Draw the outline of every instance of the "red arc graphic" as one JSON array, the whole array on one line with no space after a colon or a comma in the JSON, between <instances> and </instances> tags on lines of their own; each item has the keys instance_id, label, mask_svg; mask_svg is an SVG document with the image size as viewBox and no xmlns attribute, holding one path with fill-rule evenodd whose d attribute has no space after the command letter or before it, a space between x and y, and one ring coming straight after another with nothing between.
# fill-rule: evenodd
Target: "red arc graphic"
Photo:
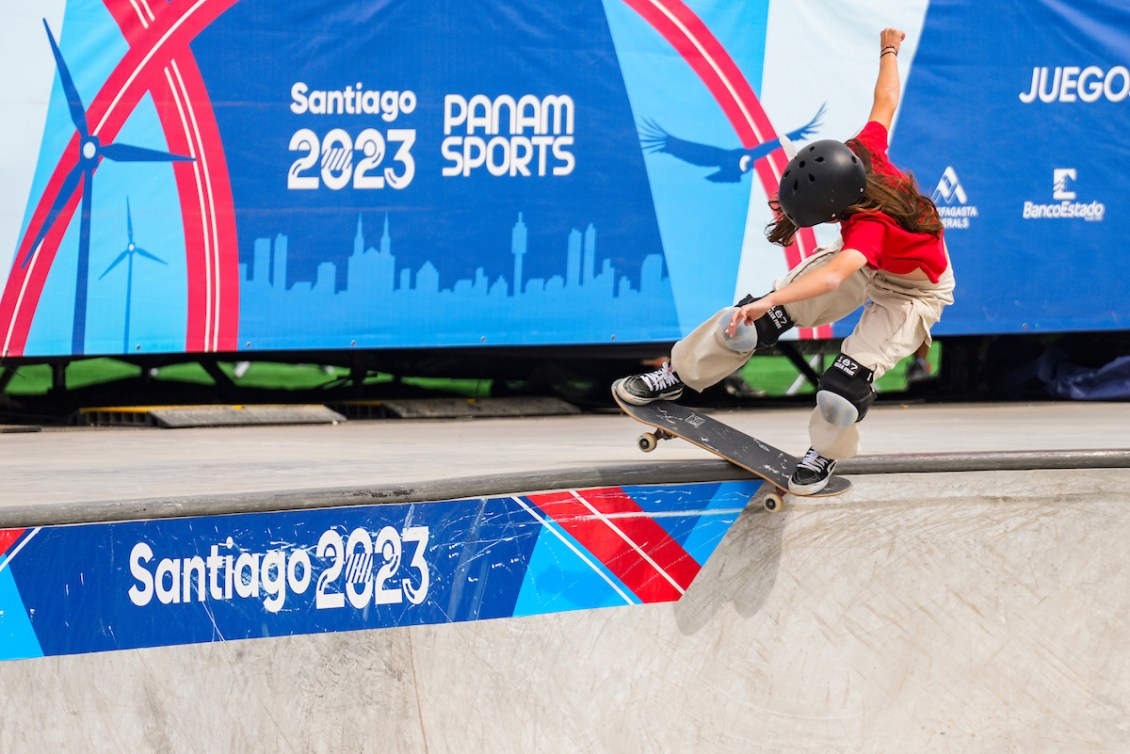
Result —
<instances>
[{"instance_id":1,"label":"red arc graphic","mask_svg":"<svg viewBox=\"0 0 1130 754\"><path fill-rule=\"evenodd\" d=\"M188 301L185 346L187 352L235 350L237 346L239 292L238 253L232 197L217 123L188 43L238 0L199 0L171 5L147 0L103 0L131 46L91 102L86 114L92 133L105 143L112 142L145 93L151 94L171 150L194 156L194 162L173 164L185 230ZM14 264L0 302L0 356L22 356L39 300L59 246L79 202L80 192L72 185L73 193L28 264ZM79 136L76 132L64 150L39 199L15 258L24 260L77 160Z\"/></svg>"},{"instance_id":2,"label":"red arc graphic","mask_svg":"<svg viewBox=\"0 0 1130 754\"><path fill-rule=\"evenodd\" d=\"M752 88L737 65L703 22L680 0L623 0L671 44L700 78L722 108L744 148L749 149L778 137ZM775 150L755 163L755 170L767 196L775 196L781 176L789 160L782 150ZM812 228L801 229L794 245L785 249L786 263L790 269L815 252L817 245ZM831 325L818 328L800 328L801 338L831 338Z\"/></svg>"}]
</instances>

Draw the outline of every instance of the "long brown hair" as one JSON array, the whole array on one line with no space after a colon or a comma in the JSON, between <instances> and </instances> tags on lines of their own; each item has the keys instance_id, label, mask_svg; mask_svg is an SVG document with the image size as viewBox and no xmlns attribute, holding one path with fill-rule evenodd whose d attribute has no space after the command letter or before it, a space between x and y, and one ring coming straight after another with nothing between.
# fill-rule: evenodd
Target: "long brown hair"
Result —
<instances>
[{"instance_id":1,"label":"long brown hair","mask_svg":"<svg viewBox=\"0 0 1130 754\"><path fill-rule=\"evenodd\" d=\"M904 230L914 233L927 233L938 237L943 229L935 204L930 198L919 191L917 182L912 173L904 171L901 178L873 172L872 155L863 143L853 138L844 143L862 160L867 174L866 186L862 198L839 213L841 219L854 214L868 212L885 214ZM792 244L799 229L781 210L778 200L774 198L768 203L776 218L766 227L766 236L771 243L786 247Z\"/></svg>"}]
</instances>

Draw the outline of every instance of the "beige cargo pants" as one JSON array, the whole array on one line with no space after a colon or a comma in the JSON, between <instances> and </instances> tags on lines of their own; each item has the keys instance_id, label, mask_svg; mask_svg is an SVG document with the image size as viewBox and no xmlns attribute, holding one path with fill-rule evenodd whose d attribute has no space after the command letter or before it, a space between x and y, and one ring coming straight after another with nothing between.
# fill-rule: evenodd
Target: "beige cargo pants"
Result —
<instances>
[{"instance_id":1,"label":"beige cargo pants","mask_svg":"<svg viewBox=\"0 0 1130 754\"><path fill-rule=\"evenodd\" d=\"M937 283L890 278L878 271L864 267L847 279L834 291L805 301L788 304L784 308L797 327L817 327L838 321L862 306L864 310L855 329L842 343L841 351L873 371L876 380L924 342L931 342L930 330L939 319L944 308L953 302L954 279L951 267ZM722 332L735 310L730 307L719 312L673 346L670 363L685 385L700 391L720 381L742 366L752 355L754 351L734 351ZM833 459L850 458L858 453L860 442L858 423L845 428L827 422L817 408L810 417L809 429L812 446L820 454ZM776 282L774 288L779 289L795 278L828 262L839 249L838 244L818 251Z\"/></svg>"}]
</instances>

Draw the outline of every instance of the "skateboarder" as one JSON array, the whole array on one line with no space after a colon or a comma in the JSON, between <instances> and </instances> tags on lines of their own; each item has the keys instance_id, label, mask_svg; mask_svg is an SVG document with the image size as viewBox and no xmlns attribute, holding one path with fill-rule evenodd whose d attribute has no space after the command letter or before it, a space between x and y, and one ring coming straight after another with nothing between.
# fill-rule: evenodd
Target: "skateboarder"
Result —
<instances>
[{"instance_id":1,"label":"skateboarder","mask_svg":"<svg viewBox=\"0 0 1130 754\"><path fill-rule=\"evenodd\" d=\"M790 491L807 496L820 491L828 482L837 461L857 454L859 446L858 424L876 397L872 382L921 345L930 343L930 330L953 299L954 279L936 206L918 190L912 175L896 168L887 157L888 133L901 93L896 57L906 34L891 27L880 32L879 70L868 124L847 143L827 139L803 146L782 175L777 198L769 203L778 216L766 231L771 243L789 246L799 229L827 222L839 222L841 237L836 243L820 249L775 283L774 290L761 297L746 296L736 307L725 308L673 346L670 361L654 371L617 380L612 388L622 400L637 405L680 398L684 385L700 391L727 377L756 351L773 346L781 334L794 326L815 327L831 323L866 305L856 328L844 341L834 363L821 377L809 426L811 446L789 481Z\"/></svg>"}]
</instances>

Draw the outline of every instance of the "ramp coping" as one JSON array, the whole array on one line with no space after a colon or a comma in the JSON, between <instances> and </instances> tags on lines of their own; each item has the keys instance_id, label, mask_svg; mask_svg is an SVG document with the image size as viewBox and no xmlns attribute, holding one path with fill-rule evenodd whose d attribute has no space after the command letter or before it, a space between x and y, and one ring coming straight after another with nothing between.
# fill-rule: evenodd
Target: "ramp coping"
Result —
<instances>
[{"instance_id":1,"label":"ramp coping","mask_svg":"<svg viewBox=\"0 0 1130 754\"><path fill-rule=\"evenodd\" d=\"M360 487L267 491L14 506L0 510L0 529L196 516L253 513L335 507L440 501L526 492L611 486L673 484L742 480L757 477L721 459L712 460L646 463L462 477ZM925 453L861 456L841 462L837 470L844 476L962 472L1073 469L1130 468L1130 449L1062 450Z\"/></svg>"}]
</instances>

